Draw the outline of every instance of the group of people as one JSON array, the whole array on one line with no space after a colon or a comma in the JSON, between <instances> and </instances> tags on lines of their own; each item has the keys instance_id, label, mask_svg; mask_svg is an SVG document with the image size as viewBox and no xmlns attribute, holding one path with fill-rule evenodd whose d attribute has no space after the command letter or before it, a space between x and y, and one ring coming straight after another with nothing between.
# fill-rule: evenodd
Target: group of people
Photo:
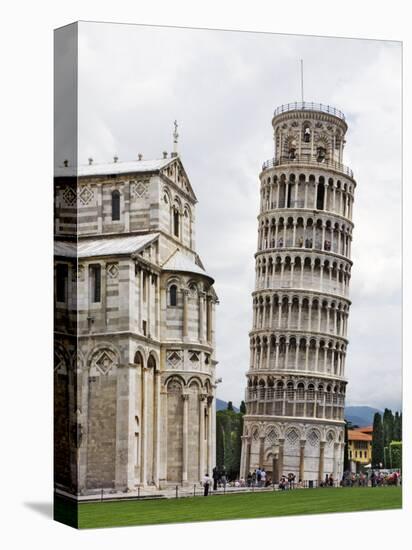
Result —
<instances>
[{"instance_id":1,"label":"group of people","mask_svg":"<svg viewBox=\"0 0 412 550\"><path fill-rule=\"evenodd\" d=\"M264 468L257 467L253 472L249 472L247 476L246 483L247 487L265 487L270 486L272 482L271 478L267 474Z\"/></svg>"},{"instance_id":2,"label":"group of people","mask_svg":"<svg viewBox=\"0 0 412 550\"><path fill-rule=\"evenodd\" d=\"M375 487L387 485L401 485L401 475L399 471L396 471L391 473L387 473L380 471L371 470L368 474L364 472L355 473L347 471L344 472L341 482L341 486L352 487L369 487L367 486Z\"/></svg>"},{"instance_id":3,"label":"group of people","mask_svg":"<svg viewBox=\"0 0 412 550\"><path fill-rule=\"evenodd\" d=\"M204 496L208 496L210 488L213 485L213 492L221 488L225 490L227 486L236 488L253 487L263 488L272 486L272 479L263 468L258 467L253 472L249 472L246 478L239 478L229 481L225 468L221 470L214 466L211 478L206 472L203 481ZM392 472L390 474L373 470L367 474L363 472L357 473L353 473L349 471L345 471L339 484L344 487L363 486L365 487L370 486L375 487L383 485L401 485L401 475L399 471ZM287 475L281 475L278 485L279 490L284 490L305 487L301 480L296 483L296 475L291 472ZM336 483L333 474L326 474L324 480L319 483L319 487L334 487Z\"/></svg>"},{"instance_id":4,"label":"group of people","mask_svg":"<svg viewBox=\"0 0 412 550\"><path fill-rule=\"evenodd\" d=\"M320 484L321 487L334 487L335 481L332 473L330 474L326 474L324 481L321 481Z\"/></svg>"}]
</instances>

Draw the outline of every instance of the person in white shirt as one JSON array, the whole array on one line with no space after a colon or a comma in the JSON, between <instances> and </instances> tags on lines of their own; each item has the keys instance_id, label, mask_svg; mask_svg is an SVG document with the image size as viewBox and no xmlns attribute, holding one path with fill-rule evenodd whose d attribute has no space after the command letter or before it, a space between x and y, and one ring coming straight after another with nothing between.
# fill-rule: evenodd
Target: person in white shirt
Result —
<instances>
[{"instance_id":1,"label":"person in white shirt","mask_svg":"<svg viewBox=\"0 0 412 550\"><path fill-rule=\"evenodd\" d=\"M265 487L266 481L266 472L262 467L261 474L261 486Z\"/></svg>"},{"instance_id":2,"label":"person in white shirt","mask_svg":"<svg viewBox=\"0 0 412 550\"><path fill-rule=\"evenodd\" d=\"M204 496L208 496L209 492L210 481L211 481L208 473L206 473L203 479L204 495Z\"/></svg>"}]
</instances>

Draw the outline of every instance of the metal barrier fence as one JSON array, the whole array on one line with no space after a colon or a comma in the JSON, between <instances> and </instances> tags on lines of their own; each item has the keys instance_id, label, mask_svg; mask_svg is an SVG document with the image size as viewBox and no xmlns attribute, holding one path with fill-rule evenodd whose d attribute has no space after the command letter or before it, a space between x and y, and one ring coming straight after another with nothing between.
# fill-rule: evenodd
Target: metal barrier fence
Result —
<instances>
[{"instance_id":1,"label":"metal barrier fence","mask_svg":"<svg viewBox=\"0 0 412 550\"><path fill-rule=\"evenodd\" d=\"M283 113L296 110L303 110L316 111L325 113L333 115L345 121L345 116L343 112L329 105L320 103L308 102L295 102L282 105L276 108L274 112L274 116L277 116Z\"/></svg>"},{"instance_id":2,"label":"metal barrier fence","mask_svg":"<svg viewBox=\"0 0 412 550\"><path fill-rule=\"evenodd\" d=\"M150 491L139 488L135 491L128 493L115 493L114 491L101 489L97 494L77 497L60 490L55 490L55 495L61 497L82 502L138 500L169 499L191 497L199 497L204 495L204 487L200 484L194 484L191 486L184 486L180 485L170 486L163 490ZM353 481L349 479L344 481L334 480L332 484L327 484L323 481L319 482L316 480L306 480L299 482L272 483L263 485L255 482L248 485L235 487L229 484L223 485L214 490L211 484L208 493L211 496L246 493L251 492L265 492L298 490L323 489L346 487L387 487L393 485L385 481L379 484L373 485L371 480L366 480L365 483L360 483L359 480ZM401 479L395 485L402 485Z\"/></svg>"}]
</instances>

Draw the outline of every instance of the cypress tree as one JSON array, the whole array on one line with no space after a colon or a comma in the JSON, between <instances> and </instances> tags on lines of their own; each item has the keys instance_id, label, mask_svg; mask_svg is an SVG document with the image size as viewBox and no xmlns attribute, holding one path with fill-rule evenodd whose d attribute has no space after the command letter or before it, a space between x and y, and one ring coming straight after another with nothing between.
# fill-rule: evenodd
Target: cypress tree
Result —
<instances>
[{"instance_id":1,"label":"cypress tree","mask_svg":"<svg viewBox=\"0 0 412 550\"><path fill-rule=\"evenodd\" d=\"M223 466L225 461L224 442L224 434L222 422L222 416L221 411L218 411L216 415L216 464L218 469L221 470Z\"/></svg>"},{"instance_id":2,"label":"cypress tree","mask_svg":"<svg viewBox=\"0 0 412 550\"><path fill-rule=\"evenodd\" d=\"M344 463L343 467L344 471L349 471L350 469L349 451L348 430L349 426L349 422L345 420L345 424L344 441L345 444L344 449Z\"/></svg>"},{"instance_id":3,"label":"cypress tree","mask_svg":"<svg viewBox=\"0 0 412 550\"><path fill-rule=\"evenodd\" d=\"M393 440L397 441L401 441L402 439L402 414L400 414L397 410L394 417L393 439Z\"/></svg>"},{"instance_id":4,"label":"cypress tree","mask_svg":"<svg viewBox=\"0 0 412 550\"><path fill-rule=\"evenodd\" d=\"M246 408L245 401L242 400L240 406L240 412L242 415L246 414Z\"/></svg>"},{"instance_id":5,"label":"cypress tree","mask_svg":"<svg viewBox=\"0 0 412 550\"><path fill-rule=\"evenodd\" d=\"M394 417L392 411L389 409L385 408L383 416L383 435L384 447L388 447L391 442L394 438Z\"/></svg>"},{"instance_id":6,"label":"cypress tree","mask_svg":"<svg viewBox=\"0 0 412 550\"><path fill-rule=\"evenodd\" d=\"M236 423L233 427L232 435L233 439L232 445L233 449L233 459L231 467L230 474L231 479L236 479L239 475L240 470L241 454L241 437L243 433L243 415L240 413L236 413L236 417L232 419Z\"/></svg>"},{"instance_id":7,"label":"cypress tree","mask_svg":"<svg viewBox=\"0 0 412 550\"><path fill-rule=\"evenodd\" d=\"M227 410L233 411L233 405L232 401L229 401L228 403Z\"/></svg>"},{"instance_id":8,"label":"cypress tree","mask_svg":"<svg viewBox=\"0 0 412 550\"><path fill-rule=\"evenodd\" d=\"M383 432L382 417L380 413L375 413L373 423L372 448L372 467L380 467L380 464L384 464L384 449Z\"/></svg>"}]
</instances>

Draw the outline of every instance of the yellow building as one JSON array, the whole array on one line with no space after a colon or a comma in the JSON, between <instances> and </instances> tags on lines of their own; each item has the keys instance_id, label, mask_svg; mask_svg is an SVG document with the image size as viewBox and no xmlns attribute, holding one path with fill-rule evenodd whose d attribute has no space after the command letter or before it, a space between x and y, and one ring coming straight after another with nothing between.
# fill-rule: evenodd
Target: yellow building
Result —
<instances>
[{"instance_id":1,"label":"yellow building","mask_svg":"<svg viewBox=\"0 0 412 550\"><path fill-rule=\"evenodd\" d=\"M366 427L348 430L349 459L356 464L357 469L361 466L365 466L371 463L372 455L372 433L373 429L371 425Z\"/></svg>"}]
</instances>

